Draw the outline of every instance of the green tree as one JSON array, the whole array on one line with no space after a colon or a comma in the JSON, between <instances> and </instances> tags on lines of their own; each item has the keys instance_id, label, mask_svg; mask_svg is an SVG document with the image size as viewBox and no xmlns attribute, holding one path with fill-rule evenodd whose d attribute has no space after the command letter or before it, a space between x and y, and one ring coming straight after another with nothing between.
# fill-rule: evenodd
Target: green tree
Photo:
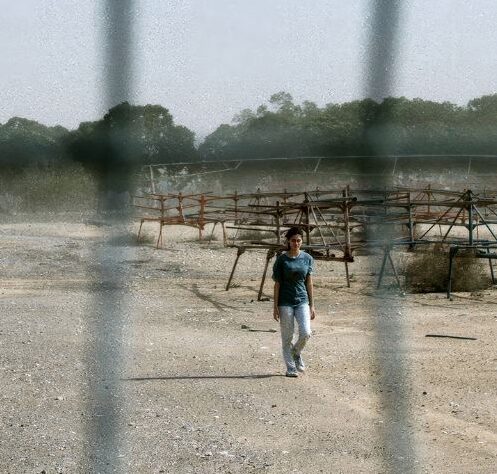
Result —
<instances>
[{"instance_id":1,"label":"green tree","mask_svg":"<svg viewBox=\"0 0 497 474\"><path fill-rule=\"evenodd\" d=\"M115 171L119 168L134 168L143 164L188 161L194 160L197 155L194 145L194 133L185 127L175 125L172 117L167 109L159 105L134 106L125 101L109 110L100 121L82 123L78 129L69 136L67 145L74 159L99 172Z\"/></svg>"},{"instance_id":2,"label":"green tree","mask_svg":"<svg viewBox=\"0 0 497 474\"><path fill-rule=\"evenodd\" d=\"M47 167L61 162L64 158L64 149L62 145L62 139L67 135L68 131L64 128L59 126L53 127L48 127L35 121L18 117L14 117L9 120L4 125L0 125L0 154L2 167L7 167L15 169L20 169L27 166L38 166Z\"/></svg>"}]
</instances>

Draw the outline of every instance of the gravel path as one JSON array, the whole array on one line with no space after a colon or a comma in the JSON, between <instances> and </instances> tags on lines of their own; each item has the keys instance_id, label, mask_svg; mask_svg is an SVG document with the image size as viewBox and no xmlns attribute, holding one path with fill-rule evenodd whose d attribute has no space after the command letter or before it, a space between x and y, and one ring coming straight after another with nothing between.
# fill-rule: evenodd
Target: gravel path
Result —
<instances>
[{"instance_id":1,"label":"gravel path","mask_svg":"<svg viewBox=\"0 0 497 474\"><path fill-rule=\"evenodd\" d=\"M423 473L496 473L497 458L497 346L497 294L494 289L473 294L457 293L450 302L440 294L417 295L373 294L374 278L363 256L350 266L354 276L351 288L346 288L343 269L338 263L318 262L315 280L318 316L306 353L307 373L297 379L285 378L277 324L272 319L272 301L257 301L258 286L265 259L264 252L248 252L241 257L231 290L224 289L236 252L215 241L211 246L197 241L194 229L167 228L165 249L155 250L151 227L145 244L136 247L131 235L137 228L105 245L101 242L107 227L78 222L18 223L0 223L0 336L1 404L0 473L81 473L104 472L133 473L288 473L353 473L385 472L390 468ZM470 339L425 337L429 334L474 337ZM266 281L265 294L271 295L271 281Z\"/></svg>"}]
</instances>

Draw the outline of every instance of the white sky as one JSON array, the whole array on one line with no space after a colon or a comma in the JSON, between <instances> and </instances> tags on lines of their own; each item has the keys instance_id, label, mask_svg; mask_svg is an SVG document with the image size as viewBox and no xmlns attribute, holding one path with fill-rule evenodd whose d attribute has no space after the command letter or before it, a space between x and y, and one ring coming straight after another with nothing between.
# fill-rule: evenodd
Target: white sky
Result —
<instances>
[{"instance_id":1,"label":"white sky","mask_svg":"<svg viewBox=\"0 0 497 474\"><path fill-rule=\"evenodd\" d=\"M309 99L321 106L330 102L340 103L364 97L371 4L370 0L135 0L134 60L133 93L129 100L136 104L156 103L168 108L177 123L192 129L201 138L222 123L230 123L234 115L244 108L255 108L266 101L273 93L283 90L291 93L297 102ZM0 124L15 116L22 116L50 125L58 124L75 129L80 122L101 118L106 110L103 82L105 63L103 51L103 0L0 0ZM497 92L497 2L490 0L403 0L396 72L392 95L466 104L472 98Z\"/></svg>"}]
</instances>

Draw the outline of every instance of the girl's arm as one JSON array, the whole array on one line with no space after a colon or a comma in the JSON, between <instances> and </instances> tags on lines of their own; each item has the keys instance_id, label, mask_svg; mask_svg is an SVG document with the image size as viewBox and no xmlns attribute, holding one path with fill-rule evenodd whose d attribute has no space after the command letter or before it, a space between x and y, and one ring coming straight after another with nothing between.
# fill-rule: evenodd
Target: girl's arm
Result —
<instances>
[{"instance_id":1,"label":"girl's arm","mask_svg":"<svg viewBox=\"0 0 497 474\"><path fill-rule=\"evenodd\" d=\"M277 321L279 321L279 311L278 307L279 299L279 295L280 283L276 281L274 284L274 295L273 300L274 298L273 318Z\"/></svg>"},{"instance_id":2,"label":"girl's arm","mask_svg":"<svg viewBox=\"0 0 497 474\"><path fill-rule=\"evenodd\" d=\"M308 275L307 275L305 283L307 291L308 296L311 315L311 320L315 319L316 315L314 304L313 291L313 286L312 275L310 274Z\"/></svg>"}]
</instances>

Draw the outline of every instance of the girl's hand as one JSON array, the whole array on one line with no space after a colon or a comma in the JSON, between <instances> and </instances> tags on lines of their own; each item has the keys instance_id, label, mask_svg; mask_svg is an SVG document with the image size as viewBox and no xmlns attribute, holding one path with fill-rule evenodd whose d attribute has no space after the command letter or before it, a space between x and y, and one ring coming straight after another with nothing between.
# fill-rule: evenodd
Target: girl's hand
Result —
<instances>
[{"instance_id":1,"label":"girl's hand","mask_svg":"<svg viewBox=\"0 0 497 474\"><path fill-rule=\"evenodd\" d=\"M275 307L273 310L273 316L274 320L278 322L280 317L279 315L279 311L278 307Z\"/></svg>"},{"instance_id":2,"label":"girl's hand","mask_svg":"<svg viewBox=\"0 0 497 474\"><path fill-rule=\"evenodd\" d=\"M316 312L314 306L311 306L310 309L310 319L313 320L314 320L316 316Z\"/></svg>"}]
</instances>

